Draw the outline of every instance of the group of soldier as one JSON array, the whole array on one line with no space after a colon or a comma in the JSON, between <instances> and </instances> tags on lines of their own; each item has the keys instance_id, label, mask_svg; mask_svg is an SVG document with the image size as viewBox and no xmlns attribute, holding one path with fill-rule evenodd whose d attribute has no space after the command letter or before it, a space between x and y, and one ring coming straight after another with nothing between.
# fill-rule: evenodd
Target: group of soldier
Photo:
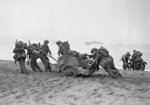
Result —
<instances>
[{"instance_id":1,"label":"group of soldier","mask_svg":"<svg viewBox=\"0 0 150 105\"><path fill-rule=\"evenodd\" d=\"M123 69L138 70L136 69L143 70L145 69L145 64L148 64L143 60L142 55L143 55L142 52L135 50L133 50L133 52L132 56L131 56L130 52L128 52L123 55L122 54L121 60L123 63Z\"/></svg>"},{"instance_id":2,"label":"group of soldier","mask_svg":"<svg viewBox=\"0 0 150 105\"><path fill-rule=\"evenodd\" d=\"M21 73L26 74L28 74L27 67L26 69L25 62L25 61L27 57L28 63L29 64L33 71L37 71L41 72L44 70L41 70L41 69L37 62L37 60L39 57L44 66L45 70L45 72L50 72L52 71L51 64L49 60L49 57L57 61L53 56L52 58L52 53L48 45L50 41L46 40L45 39L42 45L38 43L38 44L35 43L31 44L29 40L29 45L26 44L28 43L24 43L21 41L16 41L15 47L13 51L15 54L13 58L15 59L15 63L18 62L19 62ZM109 75L113 76L118 75L116 76L121 76L121 75L116 67L115 68L113 57L110 55L108 50L102 46L99 48L92 48L91 50L91 54L85 54L88 59L92 59L92 63L90 67L91 68L99 69L99 66L103 67ZM134 52L130 60L130 56L131 56L129 52L123 55L121 59L123 63L123 66L127 68L128 67L127 64L129 64L129 61L132 62L136 61L138 59L142 60L141 55L142 57L142 53L138 51L134 50L133 52ZM58 51L58 58L60 58L60 56L66 55L71 51L70 48L68 41L63 42L61 41L57 41L56 43L59 48ZM27 55L26 53L27 51Z\"/></svg>"},{"instance_id":3,"label":"group of soldier","mask_svg":"<svg viewBox=\"0 0 150 105\"><path fill-rule=\"evenodd\" d=\"M49 57L53 58L55 61L56 59L52 57L52 53L48 45L49 43L49 41L48 40L44 40L43 44L42 45L34 43L32 45L29 40L29 45L28 45L22 41L16 41L14 51L13 49L13 53L15 53L15 55L13 57L15 61L16 62L14 63L19 62L19 66L20 66L21 73L26 74L28 74L27 68L26 68L25 63L26 57L28 60L28 65L30 65L33 71L37 71L42 72L41 68L40 67L37 62L37 60L39 57L42 62L45 68L46 73L47 72L51 72L51 67L48 56ZM58 41L55 43L57 44L59 48L58 53L59 56L63 55L67 53L67 49L63 46L62 47L62 43L64 42ZM25 49L26 51L27 49L27 55L26 53Z\"/></svg>"}]
</instances>

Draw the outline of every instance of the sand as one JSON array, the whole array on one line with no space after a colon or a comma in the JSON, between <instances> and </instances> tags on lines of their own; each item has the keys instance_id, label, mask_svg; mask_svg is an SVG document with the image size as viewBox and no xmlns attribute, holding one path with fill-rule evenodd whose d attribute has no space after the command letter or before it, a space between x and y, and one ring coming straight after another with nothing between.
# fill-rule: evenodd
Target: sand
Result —
<instances>
[{"instance_id":1,"label":"sand","mask_svg":"<svg viewBox=\"0 0 150 105\"><path fill-rule=\"evenodd\" d=\"M10 61L0 61L0 105L150 105L150 72L146 71L133 71L119 70L123 76L123 77L116 79L114 79L110 78L104 70L101 70L90 77L80 76L74 78L70 77L63 77L58 73L53 72L49 73L43 72L33 72L30 70L30 74L28 75L20 74L19 69L18 71L19 66Z\"/></svg>"}]
</instances>

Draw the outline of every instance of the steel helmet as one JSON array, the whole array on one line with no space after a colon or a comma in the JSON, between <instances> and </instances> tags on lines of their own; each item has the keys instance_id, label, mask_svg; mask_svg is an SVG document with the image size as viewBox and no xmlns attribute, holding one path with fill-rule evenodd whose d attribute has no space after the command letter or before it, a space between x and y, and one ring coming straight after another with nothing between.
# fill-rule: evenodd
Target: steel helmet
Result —
<instances>
[{"instance_id":1,"label":"steel helmet","mask_svg":"<svg viewBox=\"0 0 150 105\"><path fill-rule=\"evenodd\" d=\"M57 41L56 44L59 45L57 44L62 44L62 42L61 41Z\"/></svg>"},{"instance_id":2,"label":"steel helmet","mask_svg":"<svg viewBox=\"0 0 150 105\"><path fill-rule=\"evenodd\" d=\"M95 53L93 52L97 51L97 48L92 48L91 51L91 53Z\"/></svg>"},{"instance_id":3,"label":"steel helmet","mask_svg":"<svg viewBox=\"0 0 150 105\"><path fill-rule=\"evenodd\" d=\"M47 44L50 42L48 40L44 40L44 43Z\"/></svg>"}]
</instances>

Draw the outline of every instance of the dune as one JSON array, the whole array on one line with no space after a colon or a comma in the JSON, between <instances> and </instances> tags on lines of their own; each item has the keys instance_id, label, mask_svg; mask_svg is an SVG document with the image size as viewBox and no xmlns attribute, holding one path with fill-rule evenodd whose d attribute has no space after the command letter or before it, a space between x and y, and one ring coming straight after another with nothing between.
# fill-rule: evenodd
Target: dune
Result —
<instances>
[{"instance_id":1,"label":"dune","mask_svg":"<svg viewBox=\"0 0 150 105\"><path fill-rule=\"evenodd\" d=\"M146 71L133 71L119 70L122 75L122 77L117 79L114 79L110 78L104 70L101 70L90 77L81 76L75 77L62 77L61 74L53 72L45 73L47 72L32 72L28 66L29 73L28 75L22 74L20 74L18 64L16 65L11 61L6 61L0 60L0 105L150 105L150 72Z\"/></svg>"}]
</instances>

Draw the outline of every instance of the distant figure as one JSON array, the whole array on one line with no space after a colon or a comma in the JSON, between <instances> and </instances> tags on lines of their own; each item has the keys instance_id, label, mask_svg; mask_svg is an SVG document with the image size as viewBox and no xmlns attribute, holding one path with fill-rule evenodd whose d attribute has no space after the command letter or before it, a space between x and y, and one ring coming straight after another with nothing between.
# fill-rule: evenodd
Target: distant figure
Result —
<instances>
[{"instance_id":1,"label":"distant figure","mask_svg":"<svg viewBox=\"0 0 150 105\"><path fill-rule=\"evenodd\" d=\"M28 56L26 57L29 57L30 62L29 62L31 67L33 71L38 71L42 72L42 71L37 62L37 60L39 57L40 52L35 50L38 49L38 44L34 43L33 44L28 46L27 51L28 51L27 54Z\"/></svg>"},{"instance_id":2,"label":"distant figure","mask_svg":"<svg viewBox=\"0 0 150 105\"><path fill-rule=\"evenodd\" d=\"M15 64L18 60L19 64L21 70L21 73L26 74L28 73L26 68L25 65L25 61L26 57L24 43L21 41L17 42L16 41L15 47L13 51L13 53L15 53L14 57L13 57L15 60Z\"/></svg>"},{"instance_id":3,"label":"distant figure","mask_svg":"<svg viewBox=\"0 0 150 105\"><path fill-rule=\"evenodd\" d=\"M125 53L127 54L122 55L121 59L123 63L123 69L129 69L129 64L130 56L131 56L129 52Z\"/></svg>"},{"instance_id":4,"label":"distant figure","mask_svg":"<svg viewBox=\"0 0 150 105\"><path fill-rule=\"evenodd\" d=\"M45 67L45 71L48 72L49 71L50 73L51 69L51 66L49 62L49 58L47 57L48 55L51 56L51 54L52 54L50 49L48 45L49 41L48 40L44 40L44 44L40 46L42 47L40 49L42 50L41 55L42 56L41 60Z\"/></svg>"},{"instance_id":5,"label":"distant figure","mask_svg":"<svg viewBox=\"0 0 150 105\"><path fill-rule=\"evenodd\" d=\"M109 51L105 48L102 46L98 49L97 50L95 56L94 62L91 64L94 65L95 63L103 67L106 71L112 78L116 78L120 76L121 76L121 75L117 69L116 68L114 64L113 57L109 55Z\"/></svg>"},{"instance_id":6,"label":"distant figure","mask_svg":"<svg viewBox=\"0 0 150 105\"><path fill-rule=\"evenodd\" d=\"M140 70L144 71L145 67L146 63L147 64L142 58L142 54L143 56L142 52L134 50L133 49L133 54L131 60L132 69L135 70Z\"/></svg>"},{"instance_id":7,"label":"distant figure","mask_svg":"<svg viewBox=\"0 0 150 105\"><path fill-rule=\"evenodd\" d=\"M63 42L59 41L56 42L56 43L59 48L58 52L58 56L65 55L67 54L70 49L70 45L69 45L68 41Z\"/></svg>"}]
</instances>

